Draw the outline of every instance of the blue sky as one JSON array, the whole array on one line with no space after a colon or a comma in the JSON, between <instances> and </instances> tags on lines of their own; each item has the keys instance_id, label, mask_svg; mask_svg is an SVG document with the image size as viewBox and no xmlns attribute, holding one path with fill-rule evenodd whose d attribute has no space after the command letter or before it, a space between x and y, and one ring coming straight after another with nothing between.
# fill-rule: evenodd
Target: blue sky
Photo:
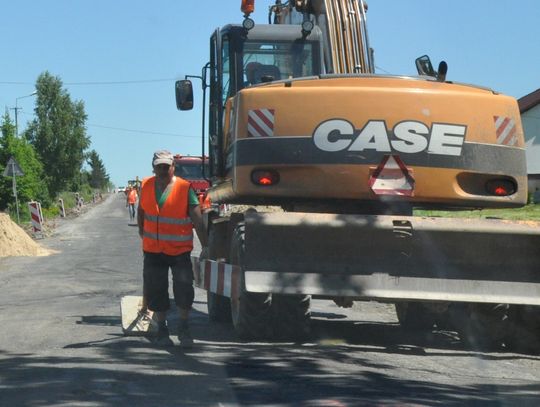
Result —
<instances>
[{"instance_id":1,"label":"blue sky","mask_svg":"<svg viewBox=\"0 0 540 407\"><path fill-rule=\"evenodd\" d=\"M151 158L153 151L164 148L176 153L196 155L200 153L201 115L199 93L196 108L190 112L177 112L174 99L174 80L183 78L184 74L199 74L203 65L208 61L209 34L220 25L242 22L239 0L145 0L19 0L2 3L0 83L0 108L13 108L17 98L31 94L37 75L46 70L61 78L72 98L84 101L88 116L87 131L91 138L92 146L101 156L113 182L118 186L137 176L143 177L151 174ZM414 58L428 53L436 65L443 58L449 65L448 80L482 85L518 98L540 88L540 23L540 2L533 0L504 1L500 0L458 0L443 2L428 0L370 0L369 4L368 25L371 45L375 50L377 73L416 74ZM18 99L20 131L33 116L34 97ZM274 0L257 0L254 18L257 23L266 23L267 9ZM107 84L103 82L121 82L142 80L147 82Z\"/></svg>"}]
</instances>

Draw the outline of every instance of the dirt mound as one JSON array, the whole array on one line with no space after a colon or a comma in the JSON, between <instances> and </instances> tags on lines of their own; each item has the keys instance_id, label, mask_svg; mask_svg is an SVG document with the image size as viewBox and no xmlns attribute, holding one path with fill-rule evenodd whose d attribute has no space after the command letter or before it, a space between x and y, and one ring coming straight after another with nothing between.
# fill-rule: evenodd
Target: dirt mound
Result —
<instances>
[{"instance_id":1,"label":"dirt mound","mask_svg":"<svg viewBox=\"0 0 540 407\"><path fill-rule=\"evenodd\" d=\"M43 248L38 244L20 227L10 219L9 215L0 212L0 257L15 256L46 256L51 254L54 252Z\"/></svg>"}]
</instances>

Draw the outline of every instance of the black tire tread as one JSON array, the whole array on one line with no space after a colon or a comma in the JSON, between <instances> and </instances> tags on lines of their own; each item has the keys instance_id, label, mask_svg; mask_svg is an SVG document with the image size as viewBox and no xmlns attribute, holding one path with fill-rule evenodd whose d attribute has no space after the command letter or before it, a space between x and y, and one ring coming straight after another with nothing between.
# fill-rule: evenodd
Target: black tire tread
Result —
<instances>
[{"instance_id":1,"label":"black tire tread","mask_svg":"<svg viewBox=\"0 0 540 407\"><path fill-rule=\"evenodd\" d=\"M250 293L245 291L244 280L242 275L241 282L241 291L236 318L232 318L235 331L240 338L245 340L262 339L268 339L271 335L271 298L270 294L260 293ZM245 250L245 225L239 222L233 233L230 258L231 264L238 265L243 268L243 261ZM232 306L230 311L235 312Z\"/></svg>"},{"instance_id":2,"label":"black tire tread","mask_svg":"<svg viewBox=\"0 0 540 407\"><path fill-rule=\"evenodd\" d=\"M401 302L395 304L396 313L399 323L404 329L411 330L431 330L435 324L436 316L420 303L410 302Z\"/></svg>"},{"instance_id":3,"label":"black tire tread","mask_svg":"<svg viewBox=\"0 0 540 407\"><path fill-rule=\"evenodd\" d=\"M227 323L231 322L231 308L230 299L226 297L207 291L207 298L208 316L211 322L218 322Z\"/></svg>"},{"instance_id":4,"label":"black tire tread","mask_svg":"<svg viewBox=\"0 0 540 407\"><path fill-rule=\"evenodd\" d=\"M272 309L274 338L281 340L288 340L303 341L309 337L311 330L311 318L310 305L311 297L308 295L278 295L274 294L272 297Z\"/></svg>"}]
</instances>

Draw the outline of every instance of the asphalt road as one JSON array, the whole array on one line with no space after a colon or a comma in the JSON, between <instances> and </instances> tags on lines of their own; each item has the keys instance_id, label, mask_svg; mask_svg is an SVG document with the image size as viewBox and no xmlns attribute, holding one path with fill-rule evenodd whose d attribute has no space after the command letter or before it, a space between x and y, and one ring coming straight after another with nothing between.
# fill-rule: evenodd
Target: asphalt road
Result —
<instances>
[{"instance_id":1,"label":"asphalt road","mask_svg":"<svg viewBox=\"0 0 540 407\"><path fill-rule=\"evenodd\" d=\"M5 258L0 261L0 406L185 406L273 405L310 406L407 405L472 405L535 406L540 403L540 357L535 355L481 352L466 348L452 332L435 332L430 334L406 333L397 323L393 307L387 304L359 303L347 311L324 301L313 301L314 331L309 343L245 343L237 341L230 326L209 324L206 313L206 294L198 289L191 326L198 346L184 353L178 346L168 349L155 348L145 337L123 337L119 307L121 296L141 294L142 255L136 227L128 225L128 216L122 196L114 195L79 218L63 221L53 236L42 241L43 245L59 251L55 256L32 258Z\"/></svg>"}]
</instances>

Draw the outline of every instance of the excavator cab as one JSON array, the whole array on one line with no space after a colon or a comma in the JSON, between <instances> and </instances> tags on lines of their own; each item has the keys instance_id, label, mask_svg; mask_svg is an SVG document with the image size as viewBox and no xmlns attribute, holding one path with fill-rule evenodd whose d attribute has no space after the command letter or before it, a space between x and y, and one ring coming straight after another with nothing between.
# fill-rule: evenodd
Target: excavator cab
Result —
<instances>
[{"instance_id":1,"label":"excavator cab","mask_svg":"<svg viewBox=\"0 0 540 407\"><path fill-rule=\"evenodd\" d=\"M241 56L243 71L243 87L280 80L317 75L321 73L319 44L315 41L305 41L301 38L302 28L290 30L292 34L291 39L281 40L276 40L272 32L275 27L270 26L258 31L266 31L269 35L265 37L264 33L258 36L256 32L249 31L249 36L243 43Z\"/></svg>"},{"instance_id":2,"label":"excavator cab","mask_svg":"<svg viewBox=\"0 0 540 407\"><path fill-rule=\"evenodd\" d=\"M320 30L314 30L307 36L302 35L302 27L297 25L282 26L278 25L264 25L256 26L248 31L244 27L235 25L228 25L214 33L211 40L212 47L210 67L212 80L221 85L217 90L223 105L228 98L233 96L242 89L248 86L300 77L318 75L322 73L322 63L321 34Z\"/></svg>"},{"instance_id":3,"label":"excavator cab","mask_svg":"<svg viewBox=\"0 0 540 407\"><path fill-rule=\"evenodd\" d=\"M211 38L210 71L210 113L209 122L210 174L214 177L224 177L226 164L224 160L225 137L224 126L228 101L244 89L300 77L312 77L324 74L321 30L315 27L307 36L300 25L258 25L249 30L239 25L228 25L215 31ZM187 101L188 105L190 98L188 91Z\"/></svg>"},{"instance_id":4,"label":"excavator cab","mask_svg":"<svg viewBox=\"0 0 540 407\"><path fill-rule=\"evenodd\" d=\"M223 142L223 124L227 101L243 89L288 79L317 76L325 73L323 57L323 39L321 30L315 26L308 34L301 25L259 25L248 30L240 25L228 25L215 31L211 38L211 48L209 68L210 108L209 118L210 174L214 177L222 177L225 172L225 164L222 158ZM186 79L176 82L176 102L178 110L192 110L194 101L192 82Z\"/></svg>"},{"instance_id":5,"label":"excavator cab","mask_svg":"<svg viewBox=\"0 0 540 407\"><path fill-rule=\"evenodd\" d=\"M258 62L249 62L245 67L245 71L244 69L246 80L245 85L254 85L260 83L272 82L272 81L281 79L281 73L279 67L275 65L271 64L266 65Z\"/></svg>"}]
</instances>

